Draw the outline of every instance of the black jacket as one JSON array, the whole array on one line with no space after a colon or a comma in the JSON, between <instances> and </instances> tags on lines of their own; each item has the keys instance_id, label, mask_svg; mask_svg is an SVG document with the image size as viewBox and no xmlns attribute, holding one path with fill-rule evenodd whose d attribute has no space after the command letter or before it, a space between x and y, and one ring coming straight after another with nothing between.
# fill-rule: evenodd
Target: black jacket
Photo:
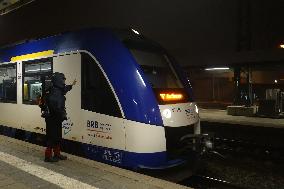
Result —
<instances>
[{"instance_id":1,"label":"black jacket","mask_svg":"<svg viewBox=\"0 0 284 189\"><path fill-rule=\"evenodd\" d=\"M65 99L65 94L72 89L72 85L67 85L63 88L61 88L54 86L50 89L49 94L47 100L47 105L49 109L51 118L52 117L55 117L63 121L67 119L66 109L65 107L65 103L66 97Z\"/></svg>"}]
</instances>

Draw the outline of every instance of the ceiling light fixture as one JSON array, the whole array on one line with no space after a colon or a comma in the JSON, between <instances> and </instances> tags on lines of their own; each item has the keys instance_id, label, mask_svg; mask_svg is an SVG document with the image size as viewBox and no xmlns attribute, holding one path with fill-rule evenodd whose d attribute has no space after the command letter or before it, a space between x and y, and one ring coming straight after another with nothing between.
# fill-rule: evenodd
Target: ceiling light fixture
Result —
<instances>
[{"instance_id":1,"label":"ceiling light fixture","mask_svg":"<svg viewBox=\"0 0 284 189\"><path fill-rule=\"evenodd\" d=\"M131 29L135 34L140 35L140 34L137 30L133 29Z\"/></svg>"},{"instance_id":2,"label":"ceiling light fixture","mask_svg":"<svg viewBox=\"0 0 284 189\"><path fill-rule=\"evenodd\" d=\"M207 68L204 70L208 71L221 70L229 70L229 67L216 67L214 68Z\"/></svg>"},{"instance_id":3,"label":"ceiling light fixture","mask_svg":"<svg viewBox=\"0 0 284 189\"><path fill-rule=\"evenodd\" d=\"M4 15L20 8L23 6L24 6L36 0L0 0L0 15Z\"/></svg>"}]
</instances>

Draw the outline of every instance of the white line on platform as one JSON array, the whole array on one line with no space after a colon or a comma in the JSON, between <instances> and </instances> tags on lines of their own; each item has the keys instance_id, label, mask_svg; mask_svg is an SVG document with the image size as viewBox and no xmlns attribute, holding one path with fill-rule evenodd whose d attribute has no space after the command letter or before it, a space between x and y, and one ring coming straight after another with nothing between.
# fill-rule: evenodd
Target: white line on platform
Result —
<instances>
[{"instance_id":1,"label":"white line on platform","mask_svg":"<svg viewBox=\"0 0 284 189\"><path fill-rule=\"evenodd\" d=\"M99 189L95 187L77 180L63 175L43 167L34 164L9 154L2 152L0 152L0 161L1 161L5 162L19 169L51 183L57 185L62 188L71 189Z\"/></svg>"}]
</instances>

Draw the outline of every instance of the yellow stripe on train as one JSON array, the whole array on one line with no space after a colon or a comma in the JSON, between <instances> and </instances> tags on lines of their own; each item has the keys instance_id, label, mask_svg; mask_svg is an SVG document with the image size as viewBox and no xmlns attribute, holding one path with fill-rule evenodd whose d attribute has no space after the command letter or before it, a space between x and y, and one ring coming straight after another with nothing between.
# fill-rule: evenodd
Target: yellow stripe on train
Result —
<instances>
[{"instance_id":1,"label":"yellow stripe on train","mask_svg":"<svg viewBox=\"0 0 284 189\"><path fill-rule=\"evenodd\" d=\"M39 57L43 57L51 55L54 53L54 50L46 50L48 51L43 51L34 53L28 54L17 56L11 58L12 63L13 62L25 60L38 58Z\"/></svg>"}]
</instances>

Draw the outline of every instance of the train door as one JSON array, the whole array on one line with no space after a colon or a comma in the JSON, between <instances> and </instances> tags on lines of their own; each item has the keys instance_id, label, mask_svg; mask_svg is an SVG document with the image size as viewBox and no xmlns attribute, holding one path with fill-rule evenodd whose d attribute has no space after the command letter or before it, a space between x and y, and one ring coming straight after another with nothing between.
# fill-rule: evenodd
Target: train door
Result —
<instances>
[{"instance_id":1,"label":"train door","mask_svg":"<svg viewBox=\"0 0 284 189\"><path fill-rule=\"evenodd\" d=\"M71 140L80 141L82 132L80 126L82 125L81 120L80 108L81 104L81 99L80 97L81 89L79 84L81 80L80 70L81 70L80 62L81 62L79 53L73 53L67 54L57 56L53 58L53 72L59 72L64 74L66 78L66 85L71 85L76 78L77 83L66 95L66 104L67 120L62 123L62 132L63 138Z\"/></svg>"},{"instance_id":2,"label":"train door","mask_svg":"<svg viewBox=\"0 0 284 189\"><path fill-rule=\"evenodd\" d=\"M122 162L122 150L125 150L125 126L123 118L123 112L119 106L119 102L106 73L105 72L101 64L97 61L93 55L87 52L81 52L81 109L83 122L82 125L84 132L84 143L90 144L86 150L88 156L92 158L110 163L121 164Z\"/></svg>"},{"instance_id":3,"label":"train door","mask_svg":"<svg viewBox=\"0 0 284 189\"><path fill-rule=\"evenodd\" d=\"M45 120L41 117L41 113L40 109L38 105L38 101L39 97L43 95L46 89L51 83L50 78L52 74L53 61L52 58L43 58L39 59L24 61L18 66L20 68L18 71L18 99L19 103L18 104L20 113L19 116L20 124L20 128L26 130L39 133L45 134Z\"/></svg>"}]
</instances>

